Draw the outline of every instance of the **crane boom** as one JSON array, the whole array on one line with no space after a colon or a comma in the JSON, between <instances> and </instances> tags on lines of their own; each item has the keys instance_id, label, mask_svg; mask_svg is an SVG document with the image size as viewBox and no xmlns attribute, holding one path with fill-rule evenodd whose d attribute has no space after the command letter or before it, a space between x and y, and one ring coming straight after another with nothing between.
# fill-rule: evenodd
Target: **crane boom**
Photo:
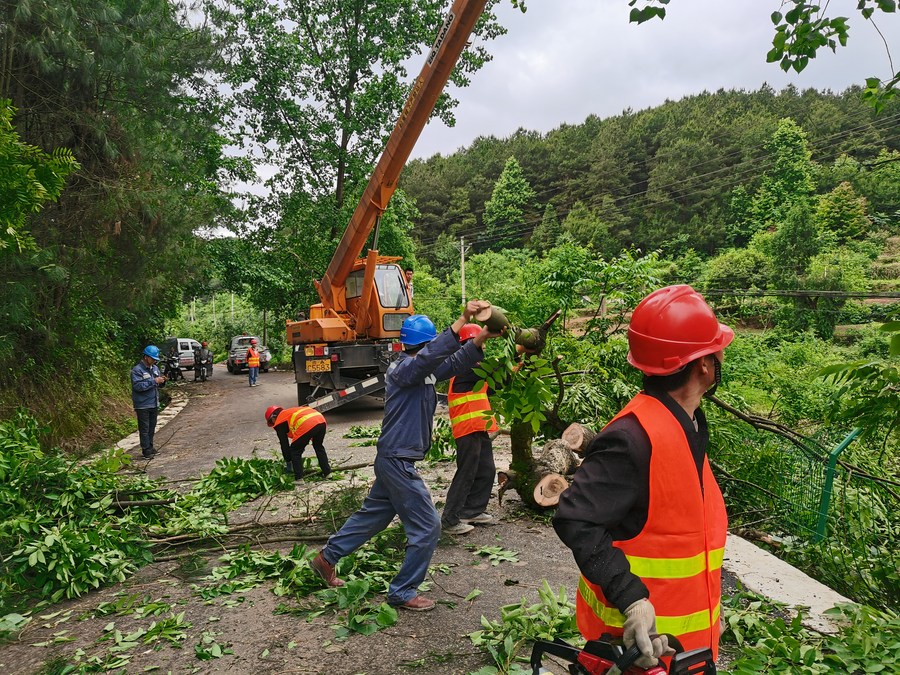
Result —
<instances>
[{"instance_id":1,"label":"crane boom","mask_svg":"<svg viewBox=\"0 0 900 675\"><path fill-rule=\"evenodd\" d=\"M345 310L343 288L352 269L378 219L385 210L397 184L401 171L430 116L470 35L486 4L486 0L455 0L429 53L421 72L416 80L365 190L351 218L324 276L315 286L325 308Z\"/></svg>"}]
</instances>

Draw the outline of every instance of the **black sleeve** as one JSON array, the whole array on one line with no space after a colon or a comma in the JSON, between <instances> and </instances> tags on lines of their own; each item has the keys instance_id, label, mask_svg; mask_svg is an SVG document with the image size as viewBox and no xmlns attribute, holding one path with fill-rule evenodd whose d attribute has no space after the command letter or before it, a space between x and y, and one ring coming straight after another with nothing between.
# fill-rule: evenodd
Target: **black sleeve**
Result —
<instances>
[{"instance_id":1,"label":"black sleeve","mask_svg":"<svg viewBox=\"0 0 900 675\"><path fill-rule=\"evenodd\" d=\"M591 582L600 586L608 600L622 612L636 600L649 597L649 592L641 580L631 572L628 562L621 550L613 546L613 541L630 539L638 534L646 523L649 501L649 473L650 443L646 433L633 416L626 416L612 424L592 441L571 485L561 497L553 525L560 539L569 547L582 574Z\"/></svg>"},{"instance_id":2,"label":"black sleeve","mask_svg":"<svg viewBox=\"0 0 900 675\"><path fill-rule=\"evenodd\" d=\"M288 435L288 422L284 422L274 427L279 440L282 453L283 456L286 460L291 457L289 440Z\"/></svg>"}]
</instances>

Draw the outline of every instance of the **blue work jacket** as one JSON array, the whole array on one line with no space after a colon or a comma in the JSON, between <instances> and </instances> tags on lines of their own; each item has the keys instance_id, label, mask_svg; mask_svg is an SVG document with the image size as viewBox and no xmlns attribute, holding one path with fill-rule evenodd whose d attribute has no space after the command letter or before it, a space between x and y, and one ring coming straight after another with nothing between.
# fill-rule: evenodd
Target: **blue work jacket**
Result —
<instances>
[{"instance_id":1,"label":"blue work jacket","mask_svg":"<svg viewBox=\"0 0 900 675\"><path fill-rule=\"evenodd\" d=\"M158 385L156 383L155 378L161 375L159 368L155 364L148 368L145 364L143 359L131 369L132 395L133 405L135 410L155 408L159 405Z\"/></svg>"},{"instance_id":2,"label":"blue work jacket","mask_svg":"<svg viewBox=\"0 0 900 675\"><path fill-rule=\"evenodd\" d=\"M433 421L437 400L434 384L466 371L483 359L483 350L470 341L461 346L457 335L449 327L415 355L403 354L389 366L386 376L385 410L381 434L377 443L377 456L402 458L416 461L422 459L431 445Z\"/></svg>"}]
</instances>

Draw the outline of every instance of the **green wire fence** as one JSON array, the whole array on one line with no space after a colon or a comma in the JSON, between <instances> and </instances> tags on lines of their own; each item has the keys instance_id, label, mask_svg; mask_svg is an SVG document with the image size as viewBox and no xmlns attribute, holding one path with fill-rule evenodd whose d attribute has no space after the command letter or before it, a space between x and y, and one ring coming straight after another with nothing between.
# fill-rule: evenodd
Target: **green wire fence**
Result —
<instances>
[{"instance_id":1,"label":"green wire fence","mask_svg":"<svg viewBox=\"0 0 900 675\"><path fill-rule=\"evenodd\" d=\"M788 438L753 428L736 420L717 420L718 426L714 425L710 456L726 498L731 528L758 529L775 536L778 555L839 592L856 601L882 608L897 607L900 603L900 482L863 471L842 459L842 455L861 433L859 429L839 435L825 431L808 438Z\"/></svg>"}]
</instances>

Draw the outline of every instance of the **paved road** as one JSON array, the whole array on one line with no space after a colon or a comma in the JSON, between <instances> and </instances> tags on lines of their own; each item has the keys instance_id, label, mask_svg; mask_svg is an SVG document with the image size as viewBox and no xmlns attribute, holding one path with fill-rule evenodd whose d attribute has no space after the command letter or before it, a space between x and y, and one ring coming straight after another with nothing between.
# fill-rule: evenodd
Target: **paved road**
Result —
<instances>
[{"instance_id":1,"label":"paved road","mask_svg":"<svg viewBox=\"0 0 900 675\"><path fill-rule=\"evenodd\" d=\"M157 430L156 446L161 453L148 464L147 471L150 476L165 476L171 479L190 477L210 470L221 457L280 456L277 436L264 422L264 412L269 405L297 406L296 389L292 372L261 372L258 381L261 386L250 388L246 374L230 375L223 364L216 364L213 378L204 383L188 381L183 384L170 385L175 392L188 394L187 404L172 420ZM329 425L325 443L333 466L359 463L374 459L374 447L349 447L355 441L342 438L351 426L380 424L383 412L382 400L371 397L365 397L324 414ZM140 458L140 451L136 448L130 451L136 458Z\"/></svg>"}]
</instances>

